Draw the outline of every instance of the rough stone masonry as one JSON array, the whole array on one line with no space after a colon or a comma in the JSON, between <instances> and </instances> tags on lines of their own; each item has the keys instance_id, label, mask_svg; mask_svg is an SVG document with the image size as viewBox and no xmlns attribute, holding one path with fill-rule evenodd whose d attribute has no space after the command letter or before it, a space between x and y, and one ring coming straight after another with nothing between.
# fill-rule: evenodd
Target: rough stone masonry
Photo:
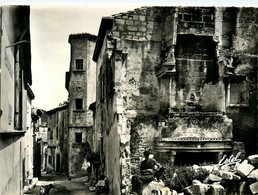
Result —
<instances>
[{"instance_id":1,"label":"rough stone masonry","mask_svg":"<svg viewBox=\"0 0 258 195\"><path fill-rule=\"evenodd\" d=\"M128 194L130 190L130 177L139 172L139 164L143 158L143 152L150 149L161 162L186 163L191 159L206 160L217 163L224 153L235 151L233 141L244 142L247 155L256 153L257 143L257 134L256 130L257 120L257 12L257 8L195 7L145 7L135 10L103 18L100 27L93 58L97 64L96 79L97 86L94 137L98 139L99 149L105 165L103 172L108 178L110 187L113 194ZM205 159L208 155L209 159Z\"/></svg>"}]
</instances>

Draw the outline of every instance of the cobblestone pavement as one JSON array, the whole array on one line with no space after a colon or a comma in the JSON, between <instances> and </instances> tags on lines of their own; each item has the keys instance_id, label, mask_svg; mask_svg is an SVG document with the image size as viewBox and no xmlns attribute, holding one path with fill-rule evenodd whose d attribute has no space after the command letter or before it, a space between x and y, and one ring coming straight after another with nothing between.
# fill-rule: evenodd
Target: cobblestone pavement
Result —
<instances>
[{"instance_id":1,"label":"cobblestone pavement","mask_svg":"<svg viewBox=\"0 0 258 195\"><path fill-rule=\"evenodd\" d=\"M96 193L94 192L89 192L89 188L86 184L85 186L85 180L83 177L82 179L68 180L65 176L61 175L47 174L42 174L42 175L34 188L26 192L25 194L30 194L39 195L40 186L48 185L52 183L54 186L54 188L50 190L50 193L48 194L63 195L96 195Z\"/></svg>"}]
</instances>

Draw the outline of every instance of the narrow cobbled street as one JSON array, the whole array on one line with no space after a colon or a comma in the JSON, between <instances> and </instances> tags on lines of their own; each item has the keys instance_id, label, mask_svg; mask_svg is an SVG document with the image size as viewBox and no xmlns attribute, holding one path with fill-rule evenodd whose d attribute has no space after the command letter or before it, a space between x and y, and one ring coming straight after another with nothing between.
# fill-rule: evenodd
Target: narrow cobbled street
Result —
<instances>
[{"instance_id":1,"label":"narrow cobbled street","mask_svg":"<svg viewBox=\"0 0 258 195\"><path fill-rule=\"evenodd\" d=\"M62 195L93 195L97 194L94 192L90 192L89 189L87 181L87 175L86 177L78 178L70 180L66 178L67 177L63 175L59 175L49 174L43 173L36 185L35 185L33 189L27 191L25 194L30 194L39 195L40 193L40 186L45 186L51 184L55 187L50 190L49 194Z\"/></svg>"}]
</instances>

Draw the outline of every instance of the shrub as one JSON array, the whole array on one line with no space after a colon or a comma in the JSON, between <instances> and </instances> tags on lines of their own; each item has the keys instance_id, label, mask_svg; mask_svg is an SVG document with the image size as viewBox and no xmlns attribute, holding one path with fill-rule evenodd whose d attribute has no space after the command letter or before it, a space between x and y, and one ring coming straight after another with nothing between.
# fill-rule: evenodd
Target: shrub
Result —
<instances>
[{"instance_id":1,"label":"shrub","mask_svg":"<svg viewBox=\"0 0 258 195\"><path fill-rule=\"evenodd\" d=\"M209 174L209 173L207 170L203 169L200 168L197 173L191 166L174 166L170 164L166 164L165 166L164 164L165 170L163 174L162 179L166 186L170 188L171 190L175 190L180 193L181 192L183 192L183 188L187 187L191 185L193 180L198 180L202 182Z\"/></svg>"}]
</instances>

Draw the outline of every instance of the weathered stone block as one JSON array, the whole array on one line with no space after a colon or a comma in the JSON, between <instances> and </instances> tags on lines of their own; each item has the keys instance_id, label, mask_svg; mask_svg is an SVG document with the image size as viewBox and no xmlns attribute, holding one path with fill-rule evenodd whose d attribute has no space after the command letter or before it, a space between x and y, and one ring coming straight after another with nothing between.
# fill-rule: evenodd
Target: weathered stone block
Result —
<instances>
[{"instance_id":1,"label":"weathered stone block","mask_svg":"<svg viewBox=\"0 0 258 195\"><path fill-rule=\"evenodd\" d=\"M117 30L120 31L124 31L124 26L118 26Z\"/></svg>"},{"instance_id":2,"label":"weathered stone block","mask_svg":"<svg viewBox=\"0 0 258 195\"><path fill-rule=\"evenodd\" d=\"M251 184L249 187L252 193L253 194L257 194L258 192L258 182Z\"/></svg>"},{"instance_id":3,"label":"weathered stone block","mask_svg":"<svg viewBox=\"0 0 258 195\"><path fill-rule=\"evenodd\" d=\"M136 32L135 35L138 36L142 36L144 34L141 32Z\"/></svg>"},{"instance_id":4,"label":"weathered stone block","mask_svg":"<svg viewBox=\"0 0 258 195\"><path fill-rule=\"evenodd\" d=\"M226 172L230 170L231 169L230 166L227 165L223 165L221 168L222 171L226 171Z\"/></svg>"},{"instance_id":5,"label":"weathered stone block","mask_svg":"<svg viewBox=\"0 0 258 195\"><path fill-rule=\"evenodd\" d=\"M118 31L113 31L113 36L116 37L120 37L120 32Z\"/></svg>"},{"instance_id":6,"label":"weathered stone block","mask_svg":"<svg viewBox=\"0 0 258 195\"><path fill-rule=\"evenodd\" d=\"M145 21L146 19L146 17L144 16L139 16L139 20L141 21Z\"/></svg>"},{"instance_id":7,"label":"weathered stone block","mask_svg":"<svg viewBox=\"0 0 258 195\"><path fill-rule=\"evenodd\" d=\"M200 194L199 186L195 185L191 185L193 186L189 186L185 188L184 189L184 195L189 195Z\"/></svg>"},{"instance_id":8,"label":"weathered stone block","mask_svg":"<svg viewBox=\"0 0 258 195\"><path fill-rule=\"evenodd\" d=\"M195 172L199 172L198 171L200 168L201 167L195 164L192 166Z\"/></svg>"},{"instance_id":9,"label":"weathered stone block","mask_svg":"<svg viewBox=\"0 0 258 195\"><path fill-rule=\"evenodd\" d=\"M131 20L126 20L126 25L133 25L133 22L135 21Z\"/></svg>"},{"instance_id":10,"label":"weathered stone block","mask_svg":"<svg viewBox=\"0 0 258 195\"><path fill-rule=\"evenodd\" d=\"M225 195L226 193L226 192L223 186L219 185L212 185L210 186L211 192L211 194L214 195Z\"/></svg>"},{"instance_id":11,"label":"weathered stone block","mask_svg":"<svg viewBox=\"0 0 258 195\"><path fill-rule=\"evenodd\" d=\"M241 180L241 177L231 172L227 172L226 171L222 172L222 179L231 180Z\"/></svg>"},{"instance_id":12,"label":"weathered stone block","mask_svg":"<svg viewBox=\"0 0 258 195\"><path fill-rule=\"evenodd\" d=\"M248 158L248 159L251 164L255 164L258 163L258 154L254 154L256 155L250 155Z\"/></svg>"},{"instance_id":13,"label":"weathered stone block","mask_svg":"<svg viewBox=\"0 0 258 195\"><path fill-rule=\"evenodd\" d=\"M254 168L254 166L250 164L249 165L247 160L244 160L237 168L237 170L238 174L244 177L248 176L250 173Z\"/></svg>"},{"instance_id":14,"label":"weathered stone block","mask_svg":"<svg viewBox=\"0 0 258 195\"><path fill-rule=\"evenodd\" d=\"M137 31L137 27L135 26L127 26L127 30L130 31Z\"/></svg>"},{"instance_id":15,"label":"weathered stone block","mask_svg":"<svg viewBox=\"0 0 258 195\"><path fill-rule=\"evenodd\" d=\"M115 24L120 25L124 25L125 24L125 20L123 19L116 19L115 22Z\"/></svg>"},{"instance_id":16,"label":"weathered stone block","mask_svg":"<svg viewBox=\"0 0 258 195\"><path fill-rule=\"evenodd\" d=\"M235 171L237 169L240 164L241 163L237 162L234 167Z\"/></svg>"},{"instance_id":17,"label":"weathered stone block","mask_svg":"<svg viewBox=\"0 0 258 195\"><path fill-rule=\"evenodd\" d=\"M130 35L134 36L135 34L135 32L128 32L128 35Z\"/></svg>"},{"instance_id":18,"label":"weathered stone block","mask_svg":"<svg viewBox=\"0 0 258 195\"><path fill-rule=\"evenodd\" d=\"M192 182L193 186L198 186L198 192L199 190L200 194L204 194L210 189L210 185L209 184L205 184L201 182L198 180L193 180ZM192 187L195 188L197 187Z\"/></svg>"},{"instance_id":19,"label":"weathered stone block","mask_svg":"<svg viewBox=\"0 0 258 195\"><path fill-rule=\"evenodd\" d=\"M217 182L222 180L222 178L218 176L213 174L209 174L208 179L209 181L213 182Z\"/></svg>"},{"instance_id":20,"label":"weathered stone block","mask_svg":"<svg viewBox=\"0 0 258 195\"><path fill-rule=\"evenodd\" d=\"M258 180L258 169L253 170L250 174L249 174L247 178L255 179Z\"/></svg>"},{"instance_id":21,"label":"weathered stone block","mask_svg":"<svg viewBox=\"0 0 258 195\"><path fill-rule=\"evenodd\" d=\"M138 27L138 31L142 32L146 32L146 27L140 26Z\"/></svg>"},{"instance_id":22,"label":"weathered stone block","mask_svg":"<svg viewBox=\"0 0 258 195\"><path fill-rule=\"evenodd\" d=\"M138 20L139 18L139 16L137 15L133 15L133 20Z\"/></svg>"},{"instance_id":23,"label":"weathered stone block","mask_svg":"<svg viewBox=\"0 0 258 195\"><path fill-rule=\"evenodd\" d=\"M154 182L149 183L147 186L143 187L142 195L147 195L151 194L152 190L160 190L165 187L163 182L156 182L152 181Z\"/></svg>"},{"instance_id":24,"label":"weathered stone block","mask_svg":"<svg viewBox=\"0 0 258 195\"><path fill-rule=\"evenodd\" d=\"M142 24L141 23L140 21L134 21L134 25L138 26Z\"/></svg>"},{"instance_id":25,"label":"weathered stone block","mask_svg":"<svg viewBox=\"0 0 258 195\"><path fill-rule=\"evenodd\" d=\"M206 170L207 171L212 172L214 167L213 165L208 165L204 166L201 166L201 168Z\"/></svg>"}]
</instances>

